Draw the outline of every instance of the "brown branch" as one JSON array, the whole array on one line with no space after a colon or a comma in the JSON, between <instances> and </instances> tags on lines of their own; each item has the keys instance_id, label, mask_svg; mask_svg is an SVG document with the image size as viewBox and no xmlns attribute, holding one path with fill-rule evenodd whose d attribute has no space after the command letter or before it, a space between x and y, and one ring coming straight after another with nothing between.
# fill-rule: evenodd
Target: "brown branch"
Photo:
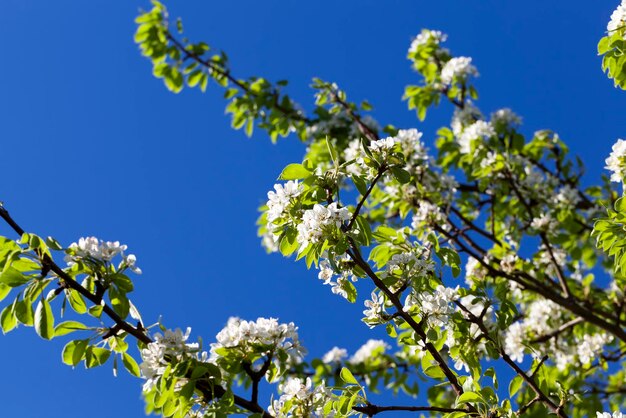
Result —
<instances>
[{"instance_id":1,"label":"brown branch","mask_svg":"<svg viewBox=\"0 0 626 418\"><path fill-rule=\"evenodd\" d=\"M166 34L168 40L170 40L174 46L184 54L185 59L191 59L201 65L225 78L247 94L257 97L260 95L251 90L247 84L236 78L232 75L230 71L215 63L205 59L187 49L183 43L181 42L168 31ZM277 89L273 89L271 93L274 99L273 106L284 115L289 118L310 124L312 121L297 111L286 108L280 104L279 99L280 95Z\"/></svg>"},{"instance_id":2,"label":"brown branch","mask_svg":"<svg viewBox=\"0 0 626 418\"><path fill-rule=\"evenodd\" d=\"M349 116L356 122L360 132L365 136L368 141L375 141L379 139L378 133L375 131L362 121L361 117L355 112L351 106L342 99L339 96L333 89L328 89L331 95L331 99L335 101L342 106Z\"/></svg>"},{"instance_id":3,"label":"brown branch","mask_svg":"<svg viewBox=\"0 0 626 418\"><path fill-rule=\"evenodd\" d=\"M376 185L378 181L386 171L387 167L384 165L379 168L377 175L375 176L366 192L358 203L352 216L346 228L346 231L350 231L362 207L373 190Z\"/></svg>"},{"instance_id":4,"label":"brown branch","mask_svg":"<svg viewBox=\"0 0 626 418\"><path fill-rule=\"evenodd\" d=\"M464 412L471 416L478 416L477 412L471 412L467 409L439 407L435 406L380 406L368 403L366 406L357 406L352 408L353 410L364 414L371 417L383 412L394 411L398 411L417 412L421 411L451 413L454 412Z\"/></svg>"},{"instance_id":5,"label":"brown branch","mask_svg":"<svg viewBox=\"0 0 626 418\"><path fill-rule=\"evenodd\" d=\"M352 238L348 237L350 248L347 252L351 258L370 278L378 288L382 290L392 303L401 317L418 335L424 344L426 349L431 355L450 383L457 395L463 394L463 389L455 374L450 368L434 345L428 341L426 334L421 324L417 323L410 314L404 311L404 307L398 298L383 282L376 274L362 257L358 248Z\"/></svg>"},{"instance_id":6,"label":"brown branch","mask_svg":"<svg viewBox=\"0 0 626 418\"><path fill-rule=\"evenodd\" d=\"M562 325L556 329L549 333L536 338L530 341L530 343L543 343L559 335L569 329L580 323L584 322L584 318L578 317Z\"/></svg>"},{"instance_id":7,"label":"brown branch","mask_svg":"<svg viewBox=\"0 0 626 418\"><path fill-rule=\"evenodd\" d=\"M457 301L456 303L465 313L468 317L470 321L476 324L490 342L494 344L503 360L510 366L532 389L543 404L560 418L567 418L567 414L562 409L562 405L556 405L541 389L535 381L533 376L530 376L525 372L511 359L502 346L495 339L490 336L489 331L485 325L483 320L474 315L471 311L466 308L461 302Z\"/></svg>"}]
</instances>

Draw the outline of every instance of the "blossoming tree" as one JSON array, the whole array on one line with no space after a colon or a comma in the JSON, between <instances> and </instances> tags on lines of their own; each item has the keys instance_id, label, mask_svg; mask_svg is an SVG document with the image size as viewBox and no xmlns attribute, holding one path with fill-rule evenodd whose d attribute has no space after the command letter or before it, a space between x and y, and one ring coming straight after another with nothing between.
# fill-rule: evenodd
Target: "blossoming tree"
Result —
<instances>
[{"instance_id":1,"label":"blossoming tree","mask_svg":"<svg viewBox=\"0 0 626 418\"><path fill-rule=\"evenodd\" d=\"M455 108L450 125L439 129L434 154L425 146L417 129L382 126L368 116L369 103L354 104L336 84L315 79L315 108L308 114L281 91L287 82L272 83L260 77L239 78L231 71L226 54L213 54L206 42L193 43L182 36L182 24L171 27L166 8L159 2L137 18L136 42L168 89L177 92L188 86L205 90L211 81L224 88L233 127L250 135L255 127L266 131L272 140L294 135L307 145L303 161L285 166L260 213L259 232L266 250L302 261L337 296L355 303L358 289L368 295L362 320L371 328L384 327L390 340L369 340L354 354L336 346L319 359L308 359L295 325L270 318L251 320L232 318L208 346L189 341L189 330L149 329L129 297L134 287L132 276L142 272L124 244L86 237L66 247L55 240L28 233L0 206L0 216L13 228L18 238L0 238L0 299L11 297L0 314L0 324L5 334L20 325L31 326L44 340L79 334L63 348L63 363L95 367L111 362L142 378L147 411L170 417L218 417L237 413L255 417L327 417L391 415L400 411L447 417L586 417L620 417L625 404L626 284L626 202L610 184L626 181L626 141L618 140L606 162L611 175L602 185L581 188L582 163L569 157L567 147L553 131L539 131L528 139L518 131L522 119L506 107L485 117L477 105L478 93L472 83L478 72L470 57L456 56L444 46L446 34L424 29L411 44L407 56L423 81L404 90L408 105L422 121L431 107L448 100ZM616 85L626 89L626 5L624 0L614 13L598 48L605 69ZM415 404L375 404L368 395L377 389L417 395ZM277 385L277 394L269 401L259 393L269 385ZM84 320L61 320L67 306Z\"/></svg>"}]
</instances>

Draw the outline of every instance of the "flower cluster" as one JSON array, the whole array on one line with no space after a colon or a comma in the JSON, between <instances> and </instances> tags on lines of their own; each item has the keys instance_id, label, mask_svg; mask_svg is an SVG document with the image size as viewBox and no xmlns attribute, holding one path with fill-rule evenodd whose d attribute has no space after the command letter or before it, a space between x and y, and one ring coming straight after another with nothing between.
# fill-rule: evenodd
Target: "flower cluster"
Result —
<instances>
[{"instance_id":1,"label":"flower cluster","mask_svg":"<svg viewBox=\"0 0 626 418\"><path fill-rule=\"evenodd\" d=\"M148 344L147 347L141 350L142 361L140 368L143 377L146 381L143 386L143 391L148 391L152 389L169 364L174 364L188 358L198 352L200 346L196 343L187 344L191 329L189 327L184 334L180 329L173 330L165 330L163 334L159 333L154 335L154 342Z\"/></svg>"},{"instance_id":2,"label":"flower cluster","mask_svg":"<svg viewBox=\"0 0 626 418\"><path fill-rule=\"evenodd\" d=\"M217 342L211 344L211 350L212 358L221 357L222 349L235 350L244 355L257 354L265 355L279 351L285 353L293 363L299 363L306 352L298 340L297 328L294 323L280 324L276 318L259 318L255 321L246 321L235 317L231 317L224 328L216 335Z\"/></svg>"},{"instance_id":3,"label":"flower cluster","mask_svg":"<svg viewBox=\"0 0 626 418\"><path fill-rule=\"evenodd\" d=\"M278 250L277 243L279 236L279 227L277 223L284 217L290 206L297 197L302 193L304 189L303 185L296 181L288 181L286 184L274 184L274 191L269 191L267 194L268 199L266 205L267 206L266 219L267 223L266 228L266 232L263 237L263 244L268 250L273 252Z\"/></svg>"},{"instance_id":4,"label":"flower cluster","mask_svg":"<svg viewBox=\"0 0 626 418\"><path fill-rule=\"evenodd\" d=\"M441 209L436 205L424 200L420 200L418 204L412 219L411 228L416 231L418 231L427 223L442 223L445 217Z\"/></svg>"},{"instance_id":5,"label":"flower cluster","mask_svg":"<svg viewBox=\"0 0 626 418\"><path fill-rule=\"evenodd\" d=\"M612 172L611 176L610 178L612 182L623 182L626 175L626 140L618 139L616 143L612 147L612 151L609 157L605 161L606 165L605 168Z\"/></svg>"},{"instance_id":6,"label":"flower cluster","mask_svg":"<svg viewBox=\"0 0 626 418\"><path fill-rule=\"evenodd\" d=\"M430 275L434 270L435 264L429 257L418 256L414 249L413 251L394 254L388 262L386 270L380 273L381 278L389 279L394 278L395 282L390 282L389 286L392 291L396 291L410 281L419 281ZM425 248L415 245L418 252L423 252Z\"/></svg>"},{"instance_id":7,"label":"flower cluster","mask_svg":"<svg viewBox=\"0 0 626 418\"><path fill-rule=\"evenodd\" d=\"M610 36L616 31L626 27L626 0L622 0L621 4L616 8L612 14L609 22L607 25L607 30ZM626 40L626 31L624 36Z\"/></svg>"},{"instance_id":8,"label":"flower cluster","mask_svg":"<svg viewBox=\"0 0 626 418\"><path fill-rule=\"evenodd\" d=\"M511 109L507 108L503 108L496 111L491 114L490 121L492 125L498 129L502 129L506 130L514 128L518 126L522 123L521 117L514 113Z\"/></svg>"},{"instance_id":9,"label":"flower cluster","mask_svg":"<svg viewBox=\"0 0 626 418\"><path fill-rule=\"evenodd\" d=\"M349 285L349 281L356 282L358 278L353 274L351 268L349 267L350 261L350 257L346 255L341 257L336 258L332 264L328 258L322 259L319 263L319 270L318 277L326 285L330 285L333 293L341 296L347 299L348 295L346 289ZM337 273L339 276L334 282L333 279ZM337 271L333 267L333 263Z\"/></svg>"},{"instance_id":10,"label":"flower cluster","mask_svg":"<svg viewBox=\"0 0 626 418\"><path fill-rule=\"evenodd\" d=\"M409 49L409 54L414 54L418 52L423 46L430 44L438 45L446 41L447 35L440 31L424 29L423 28L422 32L415 37L412 42Z\"/></svg>"},{"instance_id":11,"label":"flower cluster","mask_svg":"<svg viewBox=\"0 0 626 418\"><path fill-rule=\"evenodd\" d=\"M365 314L364 322L367 323L370 328L372 328L379 324L384 322L386 313L385 308L385 302L384 297L380 296L374 291L371 294L371 300L367 300L363 303L367 309L363 311L364 316Z\"/></svg>"},{"instance_id":12,"label":"flower cluster","mask_svg":"<svg viewBox=\"0 0 626 418\"><path fill-rule=\"evenodd\" d=\"M440 284L433 292L426 291L415 294L414 292L408 296L405 302L405 310L408 310L415 306L419 306L419 311L422 318L426 318L428 325L432 327L442 327L447 325L450 315L455 312L455 308L452 303L458 298L458 288L447 288Z\"/></svg>"},{"instance_id":13,"label":"flower cluster","mask_svg":"<svg viewBox=\"0 0 626 418\"><path fill-rule=\"evenodd\" d=\"M463 82L467 80L469 76L478 76L479 74L476 68L472 63L472 58L468 57L456 57L450 59L443 67L441 74L441 79L442 83L449 85L456 81Z\"/></svg>"},{"instance_id":14,"label":"flower cluster","mask_svg":"<svg viewBox=\"0 0 626 418\"><path fill-rule=\"evenodd\" d=\"M480 282L486 277L488 272L486 268L475 258L470 256L466 262L465 271L465 281L468 286L472 287L476 282L476 281Z\"/></svg>"},{"instance_id":15,"label":"flower cluster","mask_svg":"<svg viewBox=\"0 0 626 418\"><path fill-rule=\"evenodd\" d=\"M555 205L559 207L570 208L574 208L581 200L578 190L571 187L567 185L561 187L554 197L553 201Z\"/></svg>"},{"instance_id":16,"label":"flower cluster","mask_svg":"<svg viewBox=\"0 0 626 418\"><path fill-rule=\"evenodd\" d=\"M449 348L462 344L464 354L467 354L467 350L470 349L483 355L487 353L486 346L483 338L480 338L482 331L479 325L472 321L473 317L478 318L487 329L492 329L495 325L493 316L494 312L492 307L487 305L485 301L472 295L467 295L459 299L457 310L469 323L469 332L464 331L462 341L457 341L453 327L449 327L447 335L446 344ZM454 366L457 371L463 368L468 372L470 371L468 365L464 360L460 350L450 350L450 355L455 361Z\"/></svg>"},{"instance_id":17,"label":"flower cluster","mask_svg":"<svg viewBox=\"0 0 626 418\"><path fill-rule=\"evenodd\" d=\"M504 348L513 360L522 363L526 347L529 342L551 334L566 322L563 309L553 302L543 299L539 299L529 304L526 308L526 315L524 319L511 325L506 331L504 339ZM604 346L612 341L612 336L604 333L586 334L581 337L577 337L571 334L561 333L546 341L535 345L532 354L535 358L547 355L553 359L558 369L563 370L578 360L583 365L589 364L604 348Z\"/></svg>"},{"instance_id":18,"label":"flower cluster","mask_svg":"<svg viewBox=\"0 0 626 418\"><path fill-rule=\"evenodd\" d=\"M362 346L355 352L355 354L347 361L351 364L363 364L374 358L379 355L384 354L385 351L391 347L388 344L382 340L378 340L370 339Z\"/></svg>"},{"instance_id":19,"label":"flower cluster","mask_svg":"<svg viewBox=\"0 0 626 418\"><path fill-rule=\"evenodd\" d=\"M618 411L616 411L612 414L609 412L596 412L596 418L624 418L624 414Z\"/></svg>"},{"instance_id":20,"label":"flower cluster","mask_svg":"<svg viewBox=\"0 0 626 418\"><path fill-rule=\"evenodd\" d=\"M126 255L124 252L128 246L120 244L118 241L113 242L100 240L95 237L81 237L77 243L72 243L66 251L65 260L70 267L80 261L85 261L89 263L105 264L109 262L118 255L121 255L123 262L122 266L130 269L137 274L141 274L141 269L136 266L136 257L131 254Z\"/></svg>"},{"instance_id":21,"label":"flower cluster","mask_svg":"<svg viewBox=\"0 0 626 418\"><path fill-rule=\"evenodd\" d=\"M427 149L421 139L423 134L416 129L402 129L397 132L396 136L383 138L370 143L368 147L372 155L380 162L388 162L393 153L402 152L404 167L409 171L420 170L426 166L430 158L427 153ZM346 161L354 161L354 163L349 165L346 170L350 173L360 175L365 174L369 180L376 175L376 170L372 167L368 166L368 157L359 139L353 139L344 151L344 157Z\"/></svg>"},{"instance_id":22,"label":"flower cluster","mask_svg":"<svg viewBox=\"0 0 626 418\"><path fill-rule=\"evenodd\" d=\"M347 208L339 208L337 203L335 202L325 206L316 203L313 208L305 211L302 218L302 222L297 227L298 233L297 242L301 244L301 248L306 247L310 243L316 243L321 242L328 238L334 231L351 218L351 215Z\"/></svg>"},{"instance_id":23,"label":"flower cluster","mask_svg":"<svg viewBox=\"0 0 626 418\"><path fill-rule=\"evenodd\" d=\"M324 406L332 399L332 393L330 389L326 387L324 381L314 387L309 376L305 380L290 377L284 383L279 385L279 390L282 394L278 400L274 400L267 410L277 418L300 417L330 417L335 416L331 413L330 415L324 412Z\"/></svg>"},{"instance_id":24,"label":"flower cluster","mask_svg":"<svg viewBox=\"0 0 626 418\"><path fill-rule=\"evenodd\" d=\"M479 109L474 105L472 101L467 100L462 108L455 108L450 124L450 125L455 136L459 137L465 127L470 125L475 122L483 119L483 115Z\"/></svg>"},{"instance_id":25,"label":"flower cluster","mask_svg":"<svg viewBox=\"0 0 626 418\"><path fill-rule=\"evenodd\" d=\"M335 346L325 354L322 358L322 362L329 364L339 363L348 357L346 349L337 347Z\"/></svg>"},{"instance_id":26,"label":"flower cluster","mask_svg":"<svg viewBox=\"0 0 626 418\"><path fill-rule=\"evenodd\" d=\"M460 153L467 154L471 152L472 141L477 140L485 141L496 135L495 130L491 124L482 120L478 120L464 129L458 139L458 143L460 147Z\"/></svg>"}]
</instances>

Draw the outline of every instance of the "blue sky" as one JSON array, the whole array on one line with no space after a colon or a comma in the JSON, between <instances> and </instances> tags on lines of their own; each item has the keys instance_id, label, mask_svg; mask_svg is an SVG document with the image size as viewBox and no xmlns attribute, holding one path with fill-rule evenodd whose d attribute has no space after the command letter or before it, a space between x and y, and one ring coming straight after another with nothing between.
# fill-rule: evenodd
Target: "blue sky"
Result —
<instances>
[{"instance_id":1,"label":"blue sky","mask_svg":"<svg viewBox=\"0 0 626 418\"><path fill-rule=\"evenodd\" d=\"M351 305L331 293L302 264L263 252L256 237L257 210L284 164L300 161L304 147L293 138L273 146L262 132L249 139L229 128L220 89L212 87L204 96L193 90L173 96L151 75L150 66L133 43L134 17L146 1L109 2L5 0L0 4L0 42L4 58L0 69L1 159L2 180L0 199L27 231L54 236L66 245L87 234L127 244L145 273L137 279L134 301L148 323L162 317L170 327L190 327L208 343L232 314L248 319L269 315L299 324L301 338L315 356L338 344L353 351L369 338L383 336L360 323L362 304ZM420 124L400 99L405 85L418 82L405 57L410 40L424 26L449 33L448 45L455 54L472 56L480 72L478 105L486 112L508 106L524 117L524 132L553 128L588 165L587 183L597 182L613 141L626 135L623 111L626 93L614 89L601 71L595 47L618 1L592 2L577 0L506 2L496 0L428 2L414 0L317 2L277 1L184 2L168 1L172 16L182 16L188 36L227 51L238 74L291 79L290 94L307 108L313 94L307 87L314 76L339 83L354 100L368 99L375 107L374 115L381 123L423 129L427 143L433 141L436 129L449 121L450 109L443 105ZM115 380L106 366L97 370L71 370L59 361L64 339L46 343L27 327L0 338L2 369L0 417L142 417L140 381L123 374ZM12 236L8 228L0 225L0 234Z\"/></svg>"}]
</instances>

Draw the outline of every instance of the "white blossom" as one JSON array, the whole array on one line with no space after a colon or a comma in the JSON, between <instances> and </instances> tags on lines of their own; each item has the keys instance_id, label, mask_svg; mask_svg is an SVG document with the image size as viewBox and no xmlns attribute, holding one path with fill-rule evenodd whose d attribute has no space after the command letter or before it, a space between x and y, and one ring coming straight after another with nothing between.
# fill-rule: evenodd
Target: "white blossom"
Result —
<instances>
[{"instance_id":1,"label":"white blossom","mask_svg":"<svg viewBox=\"0 0 626 418\"><path fill-rule=\"evenodd\" d=\"M471 64L473 58L467 57L456 57L450 59L443 67L441 74L441 82L448 85L456 80L465 81L470 76L479 76L478 72L475 66Z\"/></svg>"},{"instance_id":2,"label":"white blossom","mask_svg":"<svg viewBox=\"0 0 626 418\"><path fill-rule=\"evenodd\" d=\"M506 273L509 274L515 271L517 262L520 258L515 254L509 254L502 258L500 264L501 269Z\"/></svg>"},{"instance_id":3,"label":"white blossom","mask_svg":"<svg viewBox=\"0 0 626 418\"><path fill-rule=\"evenodd\" d=\"M451 127L453 132L457 137L461 135L462 132L465 127L470 125L476 121L483 119L483 116L479 109L474 105L472 101L468 100L464 104L462 108L455 108L451 122Z\"/></svg>"},{"instance_id":4,"label":"white blossom","mask_svg":"<svg viewBox=\"0 0 626 418\"><path fill-rule=\"evenodd\" d=\"M373 355L377 354L381 354L385 352L385 351L391 347L387 343L382 340L378 340L370 339L362 346L358 349L355 353L348 361L349 363L354 364L359 364L367 362Z\"/></svg>"},{"instance_id":5,"label":"white blossom","mask_svg":"<svg viewBox=\"0 0 626 418\"><path fill-rule=\"evenodd\" d=\"M497 161L497 154L491 151L488 151L484 158L480 161L480 164L481 168L486 168L494 166Z\"/></svg>"},{"instance_id":6,"label":"white blossom","mask_svg":"<svg viewBox=\"0 0 626 418\"><path fill-rule=\"evenodd\" d=\"M558 193L553 198L554 203L558 206L570 207L575 207L581 200L578 190L568 185L566 185L559 189Z\"/></svg>"},{"instance_id":7,"label":"white blossom","mask_svg":"<svg viewBox=\"0 0 626 418\"><path fill-rule=\"evenodd\" d=\"M596 418L626 418L621 412L617 411L616 411L612 414L609 412L596 412Z\"/></svg>"},{"instance_id":8,"label":"white blossom","mask_svg":"<svg viewBox=\"0 0 626 418\"><path fill-rule=\"evenodd\" d=\"M267 193L267 200L266 204L267 208L266 215L266 230L262 237L262 245L270 252L274 252L278 251L278 239L280 235L277 231L278 227L274 222L283 218L290 204L303 192L304 188L299 182L290 180L286 184L279 183L274 185L274 190Z\"/></svg>"},{"instance_id":9,"label":"white blossom","mask_svg":"<svg viewBox=\"0 0 626 418\"><path fill-rule=\"evenodd\" d=\"M382 318L385 313L385 305L384 298L376 294L376 292L371 292L371 300L366 300L364 304L367 309L362 312L366 316L365 321L370 328L374 328L374 326L380 322Z\"/></svg>"},{"instance_id":10,"label":"white blossom","mask_svg":"<svg viewBox=\"0 0 626 418\"><path fill-rule=\"evenodd\" d=\"M337 347L334 347L326 353L322 358L322 362L328 364L339 363L348 357L346 349Z\"/></svg>"},{"instance_id":11,"label":"white blossom","mask_svg":"<svg viewBox=\"0 0 626 418\"><path fill-rule=\"evenodd\" d=\"M621 4L616 8L612 14L609 22L607 25L607 30L610 36L615 31L626 26L626 0L622 0Z\"/></svg>"},{"instance_id":12,"label":"white blossom","mask_svg":"<svg viewBox=\"0 0 626 418\"><path fill-rule=\"evenodd\" d=\"M416 53L419 49L421 47L431 42L437 45L446 41L447 35L439 31L424 29L423 28L422 32L415 37L412 42L409 49L409 54Z\"/></svg>"},{"instance_id":13,"label":"white blossom","mask_svg":"<svg viewBox=\"0 0 626 418\"><path fill-rule=\"evenodd\" d=\"M443 218L443 213L439 207L429 202L424 200L420 200L412 218L411 228L415 230L419 229L422 224L426 222L441 222Z\"/></svg>"},{"instance_id":14,"label":"white blossom","mask_svg":"<svg viewBox=\"0 0 626 418\"><path fill-rule=\"evenodd\" d=\"M267 194L268 200L266 204L268 208L267 213L267 221L270 223L282 217L285 210L294 198L298 197L303 192L303 185L298 183L298 181L291 181L291 180L284 184L274 184L274 191L269 191Z\"/></svg>"},{"instance_id":15,"label":"white blossom","mask_svg":"<svg viewBox=\"0 0 626 418\"><path fill-rule=\"evenodd\" d=\"M475 258L470 256L467 261L465 268L466 275L465 278L465 282L471 287L474 283L475 279L481 280L485 278L488 272L486 268Z\"/></svg>"},{"instance_id":16,"label":"white blossom","mask_svg":"<svg viewBox=\"0 0 626 418\"><path fill-rule=\"evenodd\" d=\"M479 120L465 128L458 139L458 143L460 147L460 152L467 155L471 150L471 143L475 140L486 140L495 135L496 135L495 129L493 127L489 122Z\"/></svg>"},{"instance_id":17,"label":"white blossom","mask_svg":"<svg viewBox=\"0 0 626 418\"><path fill-rule=\"evenodd\" d=\"M217 350L221 348L230 348L240 350L245 353L251 352L258 353L260 349L263 354L267 351L281 350L288 354L293 362L298 363L302 358L305 352L304 348L300 345L297 332L297 328L293 322L287 324L278 322L276 318L259 318L255 321L246 321L232 316L228 321L226 326L217 334L216 338L217 342L211 344L211 352L213 357L219 357Z\"/></svg>"},{"instance_id":18,"label":"white blossom","mask_svg":"<svg viewBox=\"0 0 626 418\"><path fill-rule=\"evenodd\" d=\"M603 351L604 346L612 341L613 339L611 335L603 333L593 334L594 335L585 334L582 339L577 345L577 353L582 364L589 364L597 355Z\"/></svg>"},{"instance_id":19,"label":"white blossom","mask_svg":"<svg viewBox=\"0 0 626 418\"><path fill-rule=\"evenodd\" d=\"M343 222L350 219L351 215L347 208L338 208L337 201L325 206L316 203L313 208L305 211L302 218L302 222L297 226L298 234L297 240L304 249L309 243L316 243L322 241L326 238L325 235L329 226L333 226L339 228Z\"/></svg>"},{"instance_id":20,"label":"white blossom","mask_svg":"<svg viewBox=\"0 0 626 418\"><path fill-rule=\"evenodd\" d=\"M101 240L95 237L81 237L78 242L70 244L64 259L70 267L80 260L88 262L108 263L119 254L122 258L122 263L120 267L128 268L136 274L142 274L141 269L136 264L136 256L132 254L124 254L128 246L122 244L118 241L113 242Z\"/></svg>"},{"instance_id":21,"label":"white blossom","mask_svg":"<svg viewBox=\"0 0 626 418\"><path fill-rule=\"evenodd\" d=\"M192 329L188 328L184 334L180 329L173 330L165 330L163 334L159 333L154 335L154 342L149 343L146 348L141 350L142 363L140 365L140 369L143 377L146 381L143 386L143 391L148 391L152 389L160 376L163 374L166 368L170 363L182 360L185 356L198 351L199 345L196 343L189 344L186 342Z\"/></svg>"},{"instance_id":22,"label":"white blossom","mask_svg":"<svg viewBox=\"0 0 626 418\"><path fill-rule=\"evenodd\" d=\"M524 326L521 322L517 322L510 325L505 334L504 341L504 351L510 356L513 361L520 363L523 361L524 355L524 341L525 335Z\"/></svg>"},{"instance_id":23,"label":"white blossom","mask_svg":"<svg viewBox=\"0 0 626 418\"><path fill-rule=\"evenodd\" d=\"M427 164L430 158L428 155L428 151L425 145L421 140L423 133L418 131L417 129L400 129L395 136L396 142L400 144L400 148L404 154L407 165L405 168L409 169L424 166Z\"/></svg>"},{"instance_id":24,"label":"white blossom","mask_svg":"<svg viewBox=\"0 0 626 418\"><path fill-rule=\"evenodd\" d=\"M378 153L382 155L386 155L390 153L393 149L398 141L395 137L387 137L379 140L371 141L369 147L373 153Z\"/></svg>"},{"instance_id":25,"label":"white blossom","mask_svg":"<svg viewBox=\"0 0 626 418\"><path fill-rule=\"evenodd\" d=\"M330 262L327 258L322 258L319 263L319 269L318 278L323 281L324 284L331 286L331 291L335 294L337 294L347 299L348 295L345 289L348 285L347 281L357 282L358 278L352 272L351 268L346 266L352 261L348 255L343 255L345 256L335 258L334 262L339 271L338 273L334 271ZM321 257L328 257L328 253L324 253ZM334 275L339 275L335 281L333 281Z\"/></svg>"},{"instance_id":26,"label":"white blossom","mask_svg":"<svg viewBox=\"0 0 626 418\"><path fill-rule=\"evenodd\" d=\"M521 117L514 113L511 109L507 108L503 108L496 111L491 114L490 120L492 124L496 127L500 127L506 129L514 128L522 123Z\"/></svg>"},{"instance_id":27,"label":"white blossom","mask_svg":"<svg viewBox=\"0 0 626 418\"><path fill-rule=\"evenodd\" d=\"M324 413L324 406L330 399L332 394L323 381L317 386L314 387L309 376L304 380L299 378L289 377L285 382L279 385L279 392L282 394L278 400L274 400L268 408L268 412L278 418L286 418L306 416L312 418L333 417L334 413L328 414Z\"/></svg>"},{"instance_id":28,"label":"white blossom","mask_svg":"<svg viewBox=\"0 0 626 418\"><path fill-rule=\"evenodd\" d=\"M549 232L555 229L558 224L557 220L552 217L549 213L542 213L539 217L535 217L531 222L530 226L535 230L545 232Z\"/></svg>"},{"instance_id":29,"label":"white blossom","mask_svg":"<svg viewBox=\"0 0 626 418\"><path fill-rule=\"evenodd\" d=\"M442 285L438 285L436 289L432 292L426 291L416 294L410 294L405 301L405 311L416 305L420 307L420 315L425 318L429 326L434 327L440 327L444 326L448 323L449 317L455 310L452 302L458 298L458 286L455 288L447 288Z\"/></svg>"},{"instance_id":30,"label":"white blossom","mask_svg":"<svg viewBox=\"0 0 626 418\"><path fill-rule=\"evenodd\" d=\"M605 168L612 172L611 176L610 178L612 182L622 182L624 177L626 176L626 140L618 139L616 143L612 147L612 151L608 158L605 161L606 165Z\"/></svg>"}]
</instances>

